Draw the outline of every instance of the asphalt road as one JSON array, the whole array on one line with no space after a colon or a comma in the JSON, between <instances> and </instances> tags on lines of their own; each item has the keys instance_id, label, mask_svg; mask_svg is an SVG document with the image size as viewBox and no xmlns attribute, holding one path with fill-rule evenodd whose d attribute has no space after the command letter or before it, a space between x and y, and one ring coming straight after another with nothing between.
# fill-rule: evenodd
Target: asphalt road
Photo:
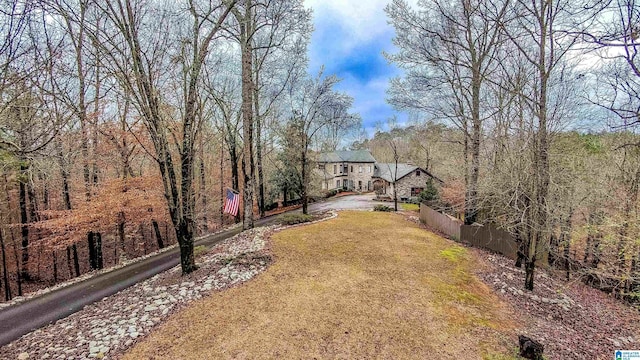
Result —
<instances>
[{"instance_id":1,"label":"asphalt road","mask_svg":"<svg viewBox=\"0 0 640 360\"><path fill-rule=\"evenodd\" d=\"M25 334L77 312L86 306L118 292L141 281L167 270L179 264L179 250L178 247L129 265L50 292L0 310L0 346L5 345ZM335 198L327 201L310 204L309 212L320 212L329 210L354 209L371 209L377 202L372 201L373 195L354 195ZM241 232L241 227L201 238L195 244L210 247L223 240L233 236ZM277 216L257 220L254 226L264 226L276 222Z\"/></svg>"}]
</instances>

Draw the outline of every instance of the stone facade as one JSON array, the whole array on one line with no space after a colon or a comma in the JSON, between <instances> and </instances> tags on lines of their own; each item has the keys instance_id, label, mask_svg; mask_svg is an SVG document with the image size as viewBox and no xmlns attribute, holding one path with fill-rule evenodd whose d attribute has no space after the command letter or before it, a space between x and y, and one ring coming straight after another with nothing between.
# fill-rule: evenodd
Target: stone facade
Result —
<instances>
[{"instance_id":1,"label":"stone facade","mask_svg":"<svg viewBox=\"0 0 640 360\"><path fill-rule=\"evenodd\" d=\"M426 182L429 177L427 173L420 169L416 169L416 170L396 181L397 191L397 195L398 199L406 199L417 196L416 194L412 194L412 189L424 189L426 186ZM394 184L382 179L378 179L384 183L383 193L389 196L393 196L393 190Z\"/></svg>"},{"instance_id":2,"label":"stone facade","mask_svg":"<svg viewBox=\"0 0 640 360\"><path fill-rule=\"evenodd\" d=\"M357 150L353 151L338 151L318 154L318 165L315 171L319 176L322 190L340 189L364 192L372 191L389 196L393 195L393 179L397 177L398 197L404 199L415 196L425 188L427 179L431 177L437 180L433 175L421 168L412 164L398 163L378 163L368 150Z\"/></svg>"},{"instance_id":3,"label":"stone facade","mask_svg":"<svg viewBox=\"0 0 640 360\"><path fill-rule=\"evenodd\" d=\"M374 163L354 162L343 162L339 163L328 163L320 164L319 169L323 175L322 190L338 189L336 188L365 192L373 190L372 179L374 171Z\"/></svg>"}]
</instances>

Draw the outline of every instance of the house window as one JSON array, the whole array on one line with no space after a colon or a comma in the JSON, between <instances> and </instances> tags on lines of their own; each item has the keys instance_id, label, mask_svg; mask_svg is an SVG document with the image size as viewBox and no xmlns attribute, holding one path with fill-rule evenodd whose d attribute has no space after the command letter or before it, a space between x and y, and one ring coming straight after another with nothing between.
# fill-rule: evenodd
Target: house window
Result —
<instances>
[{"instance_id":1,"label":"house window","mask_svg":"<svg viewBox=\"0 0 640 360\"><path fill-rule=\"evenodd\" d=\"M373 182L369 181L368 182L367 190L370 191L372 190L372 183Z\"/></svg>"},{"instance_id":2,"label":"house window","mask_svg":"<svg viewBox=\"0 0 640 360\"><path fill-rule=\"evenodd\" d=\"M336 174L337 172L337 165L334 164L333 167L333 173Z\"/></svg>"},{"instance_id":3,"label":"house window","mask_svg":"<svg viewBox=\"0 0 640 360\"><path fill-rule=\"evenodd\" d=\"M368 172L371 173L372 171L372 167L370 164L368 167Z\"/></svg>"},{"instance_id":4,"label":"house window","mask_svg":"<svg viewBox=\"0 0 640 360\"><path fill-rule=\"evenodd\" d=\"M344 171L343 171L345 174L348 173L348 165L344 165Z\"/></svg>"},{"instance_id":5,"label":"house window","mask_svg":"<svg viewBox=\"0 0 640 360\"><path fill-rule=\"evenodd\" d=\"M421 174L420 170L417 170L416 172L416 176L420 176Z\"/></svg>"},{"instance_id":6,"label":"house window","mask_svg":"<svg viewBox=\"0 0 640 360\"><path fill-rule=\"evenodd\" d=\"M362 173L363 171L363 167L361 164L359 167L359 173Z\"/></svg>"},{"instance_id":7,"label":"house window","mask_svg":"<svg viewBox=\"0 0 640 360\"><path fill-rule=\"evenodd\" d=\"M414 197L419 195L424 189L425 188L411 188L411 196Z\"/></svg>"},{"instance_id":8,"label":"house window","mask_svg":"<svg viewBox=\"0 0 640 360\"><path fill-rule=\"evenodd\" d=\"M323 164L319 164L318 167L318 169L323 170L325 170L325 165Z\"/></svg>"},{"instance_id":9,"label":"house window","mask_svg":"<svg viewBox=\"0 0 640 360\"><path fill-rule=\"evenodd\" d=\"M351 171L353 174L353 165L351 165Z\"/></svg>"},{"instance_id":10,"label":"house window","mask_svg":"<svg viewBox=\"0 0 640 360\"><path fill-rule=\"evenodd\" d=\"M362 181L358 181L358 190L362 190Z\"/></svg>"},{"instance_id":11,"label":"house window","mask_svg":"<svg viewBox=\"0 0 640 360\"><path fill-rule=\"evenodd\" d=\"M339 188L340 186L340 180L337 180L336 183L336 188Z\"/></svg>"}]
</instances>

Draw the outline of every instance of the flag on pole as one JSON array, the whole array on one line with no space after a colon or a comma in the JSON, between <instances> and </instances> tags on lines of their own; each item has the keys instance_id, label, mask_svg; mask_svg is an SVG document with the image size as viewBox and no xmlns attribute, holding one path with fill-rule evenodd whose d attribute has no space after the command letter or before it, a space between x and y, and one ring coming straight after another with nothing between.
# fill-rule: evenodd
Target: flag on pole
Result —
<instances>
[{"instance_id":1,"label":"flag on pole","mask_svg":"<svg viewBox=\"0 0 640 360\"><path fill-rule=\"evenodd\" d=\"M227 213L233 216L237 216L238 211L239 207L239 194L236 193L230 189L227 188L226 193L225 203L223 211L223 213Z\"/></svg>"}]
</instances>

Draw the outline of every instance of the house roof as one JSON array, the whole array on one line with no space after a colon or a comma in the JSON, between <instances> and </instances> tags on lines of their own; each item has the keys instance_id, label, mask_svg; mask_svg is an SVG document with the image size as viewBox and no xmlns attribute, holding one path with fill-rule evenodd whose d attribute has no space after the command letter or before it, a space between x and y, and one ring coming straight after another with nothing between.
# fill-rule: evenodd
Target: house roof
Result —
<instances>
[{"instance_id":1,"label":"house roof","mask_svg":"<svg viewBox=\"0 0 640 360\"><path fill-rule=\"evenodd\" d=\"M373 175L373 177L381 178L393 184L395 175L396 167L396 163L376 163ZM397 163L397 175L396 179L399 180L408 175L414 171L418 169L425 173L429 176L442 183L443 181L436 177L432 174L424 169L414 165L403 163Z\"/></svg>"},{"instance_id":2,"label":"house roof","mask_svg":"<svg viewBox=\"0 0 640 360\"><path fill-rule=\"evenodd\" d=\"M337 151L319 154L318 162L329 163L347 162L368 163L374 163L377 161L375 159L368 150L355 150L353 151Z\"/></svg>"},{"instance_id":3,"label":"house roof","mask_svg":"<svg viewBox=\"0 0 640 360\"><path fill-rule=\"evenodd\" d=\"M394 182L394 178L395 176L398 180L402 178L412 172L418 168L417 166L403 163L397 163L397 178L396 175L396 163L377 163L375 167L373 177L378 177L383 179L389 182Z\"/></svg>"}]
</instances>

